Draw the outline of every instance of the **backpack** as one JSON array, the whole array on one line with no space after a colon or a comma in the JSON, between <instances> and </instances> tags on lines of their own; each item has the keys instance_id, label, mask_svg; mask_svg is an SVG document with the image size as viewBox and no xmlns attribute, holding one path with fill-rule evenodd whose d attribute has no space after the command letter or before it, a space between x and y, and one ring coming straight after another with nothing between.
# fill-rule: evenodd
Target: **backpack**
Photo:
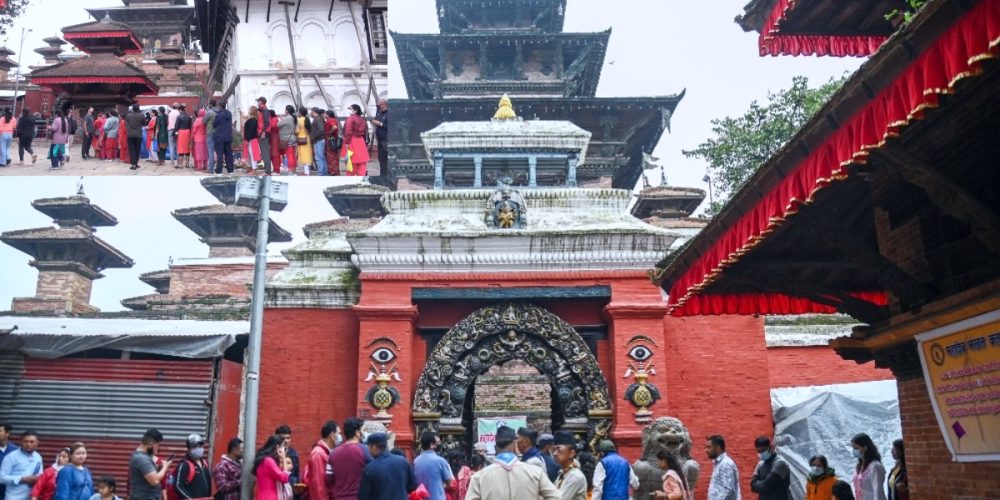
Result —
<instances>
[{"instance_id":1,"label":"backpack","mask_svg":"<svg viewBox=\"0 0 1000 500\"><path fill-rule=\"evenodd\" d=\"M181 496L177 490L177 473L180 464L177 464L167 478L167 486L166 488L167 500L181 500ZM188 463L189 468L185 482L189 483L194 479L197 469L197 464L187 458L180 463Z\"/></svg>"}]
</instances>

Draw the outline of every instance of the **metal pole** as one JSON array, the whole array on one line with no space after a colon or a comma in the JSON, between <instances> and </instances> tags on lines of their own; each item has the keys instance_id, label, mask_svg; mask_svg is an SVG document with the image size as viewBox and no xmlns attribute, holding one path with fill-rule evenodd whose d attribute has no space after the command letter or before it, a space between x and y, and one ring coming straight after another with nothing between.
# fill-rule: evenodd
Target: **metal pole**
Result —
<instances>
[{"instance_id":1,"label":"metal pole","mask_svg":"<svg viewBox=\"0 0 1000 500\"><path fill-rule=\"evenodd\" d=\"M20 61L23 57L23 46L26 32L26 28L22 27L21 39L18 54L18 63L15 75L15 84L12 108L14 117L18 117L17 106L17 99L19 91L19 85L21 74L20 65Z\"/></svg>"},{"instance_id":2,"label":"metal pole","mask_svg":"<svg viewBox=\"0 0 1000 500\"><path fill-rule=\"evenodd\" d=\"M271 181L270 176L262 176L261 181L257 222L257 234L252 298L251 321L247 352L247 367L245 384L246 392L244 414L243 440L246 453L242 463L242 500L253 500L254 483L252 473L254 452L256 452L256 444L259 380L263 311L267 264L267 245L268 241Z\"/></svg>"},{"instance_id":3,"label":"metal pole","mask_svg":"<svg viewBox=\"0 0 1000 500\"><path fill-rule=\"evenodd\" d=\"M302 99L302 95L299 77L296 55L291 26L291 18L289 10L290 2L281 1L282 6L283 4L286 23L286 26L292 60L293 74L297 95L297 106L306 106Z\"/></svg>"}]
</instances>

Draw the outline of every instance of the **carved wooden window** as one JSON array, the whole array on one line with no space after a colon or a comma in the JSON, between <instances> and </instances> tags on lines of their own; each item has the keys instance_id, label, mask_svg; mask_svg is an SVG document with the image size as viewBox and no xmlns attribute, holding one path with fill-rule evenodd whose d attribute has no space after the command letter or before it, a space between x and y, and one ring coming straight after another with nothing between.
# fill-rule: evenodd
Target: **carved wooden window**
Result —
<instances>
[{"instance_id":1,"label":"carved wooden window","mask_svg":"<svg viewBox=\"0 0 1000 500\"><path fill-rule=\"evenodd\" d=\"M366 15L366 29L368 33L369 41L369 49L372 63L377 64L387 64L388 49L387 24L387 8L368 8Z\"/></svg>"}]
</instances>

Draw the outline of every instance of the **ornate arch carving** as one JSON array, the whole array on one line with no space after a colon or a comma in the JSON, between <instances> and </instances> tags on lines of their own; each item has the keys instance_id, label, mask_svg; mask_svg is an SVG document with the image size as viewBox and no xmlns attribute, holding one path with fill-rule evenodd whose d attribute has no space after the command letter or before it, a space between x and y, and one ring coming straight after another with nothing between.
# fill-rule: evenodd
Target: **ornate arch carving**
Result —
<instances>
[{"instance_id":1,"label":"ornate arch carving","mask_svg":"<svg viewBox=\"0 0 1000 500\"><path fill-rule=\"evenodd\" d=\"M605 419L610 415L611 405L606 380L590 350L573 327L548 310L528 303L507 302L481 308L462 320L447 332L432 352L418 381L412 407L415 418L434 416L443 420L455 420L461 417L469 388L476 378L494 365L517 359L526 361L548 378L566 419L583 423L588 420Z\"/></svg>"}]
</instances>

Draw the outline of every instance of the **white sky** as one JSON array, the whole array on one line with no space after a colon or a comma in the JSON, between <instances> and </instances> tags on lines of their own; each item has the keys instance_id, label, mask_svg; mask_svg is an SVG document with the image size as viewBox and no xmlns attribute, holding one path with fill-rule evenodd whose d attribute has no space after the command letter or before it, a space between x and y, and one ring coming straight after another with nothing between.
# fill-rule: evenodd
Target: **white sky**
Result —
<instances>
[{"instance_id":1,"label":"white sky","mask_svg":"<svg viewBox=\"0 0 1000 500\"><path fill-rule=\"evenodd\" d=\"M94 282L91 303L105 311L123 310L120 299L153 293L154 289L137 279L140 273L168 268L168 259L208 257L208 246L200 242L198 236L169 214L176 209L220 203L201 186L197 177L94 177L84 179L85 193L91 201L119 219L118 226L98 228L96 235L132 258L136 263L131 269L109 269L103 272L105 277ZM0 197L0 232L21 229L53 226L51 219L31 207L30 202L39 198L68 196L75 194L76 177L5 177L0 183L3 193ZM339 217L322 194L322 190L330 185L357 182L357 177L295 177L279 179L289 183L289 203L283 212L272 212L271 219L293 234L294 242L268 245L269 253L273 254L306 240L301 228L309 223L333 219ZM38 272L28 265L29 256L5 244L0 244L0 311L9 310L12 297L33 297Z\"/></svg>"},{"instance_id":2,"label":"white sky","mask_svg":"<svg viewBox=\"0 0 1000 500\"><path fill-rule=\"evenodd\" d=\"M608 97L675 95L686 88L686 96L679 104L671 122L672 133L663 135L654 154L666 168L669 184L707 188L701 180L706 172L704 164L698 159L687 159L680 153L684 149L692 149L711 135L710 119L743 113L754 99L764 101L768 91L790 87L793 75L805 75L814 85L856 69L863 60L856 58L783 57L759 57L757 46L757 33L745 33L733 21L749 0L634 0L619 3L600 0L569 0L567 4L565 32L592 32L613 28L597 95ZM390 0L389 29L402 33L437 33L438 29L434 0ZM390 98L407 98L393 46L390 40ZM658 174L654 173L650 183L658 184Z\"/></svg>"},{"instance_id":3,"label":"white sky","mask_svg":"<svg viewBox=\"0 0 1000 500\"><path fill-rule=\"evenodd\" d=\"M16 20L10 28L2 41L10 49L18 53L21 38L21 27L32 30L25 35L23 52L10 57L17 62L23 53L22 73L30 71L28 66L42 63L44 58L33 50L48 45L41 40L51 36L61 37L61 28L94 20L86 11L85 8L116 7L124 6L120 0L31 0L20 19ZM72 50L72 45L67 44L63 46L64 51ZM194 3L189 0L189 5Z\"/></svg>"}]
</instances>

